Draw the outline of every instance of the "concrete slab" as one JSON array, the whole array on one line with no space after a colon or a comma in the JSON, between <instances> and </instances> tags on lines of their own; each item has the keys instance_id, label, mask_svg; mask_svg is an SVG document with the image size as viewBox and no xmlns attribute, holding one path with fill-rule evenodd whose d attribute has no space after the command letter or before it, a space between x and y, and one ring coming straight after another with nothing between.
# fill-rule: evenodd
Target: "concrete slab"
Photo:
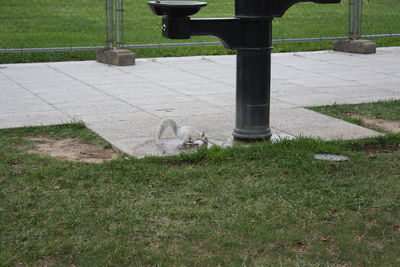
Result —
<instances>
[{"instance_id":1,"label":"concrete slab","mask_svg":"<svg viewBox=\"0 0 400 267\"><path fill-rule=\"evenodd\" d=\"M128 98L137 96L142 94L153 93L171 92L171 90L159 85L155 84L151 82L144 82L140 83L131 83L117 84L95 85L91 87L94 88L109 95L117 97L124 97Z\"/></svg>"},{"instance_id":2,"label":"concrete slab","mask_svg":"<svg viewBox=\"0 0 400 267\"><path fill-rule=\"evenodd\" d=\"M33 112L52 111L56 111L55 107L38 98L30 99L9 99L5 98L0 100L0 114L9 114L28 113Z\"/></svg>"},{"instance_id":3,"label":"concrete slab","mask_svg":"<svg viewBox=\"0 0 400 267\"><path fill-rule=\"evenodd\" d=\"M350 87L346 86L334 87L328 87L314 88L315 95L326 94L333 95L332 100L334 100L338 103L344 103L345 99L350 99L362 97L374 97L376 101L380 99L390 98L391 97L395 97L396 93L388 89L378 88L371 85L371 83L367 83L366 85L354 85Z\"/></svg>"},{"instance_id":4,"label":"concrete slab","mask_svg":"<svg viewBox=\"0 0 400 267\"><path fill-rule=\"evenodd\" d=\"M62 62L46 63L46 65L56 71L68 76L81 75L87 74L108 75L117 75L125 73L118 68L114 68L108 65L100 64L102 66L98 66L90 63L98 64L97 62L83 61L84 62L78 65L73 65L69 62Z\"/></svg>"},{"instance_id":5,"label":"concrete slab","mask_svg":"<svg viewBox=\"0 0 400 267\"><path fill-rule=\"evenodd\" d=\"M111 84L115 84L132 83L136 82L140 83L146 81L142 79L133 75L122 73L110 75L99 74L95 73L77 73L75 74L70 74L70 75L73 79L78 80L84 83L92 85Z\"/></svg>"},{"instance_id":6,"label":"concrete slab","mask_svg":"<svg viewBox=\"0 0 400 267\"><path fill-rule=\"evenodd\" d=\"M274 79L281 79L286 80L291 79L289 80L296 79L309 79L307 80L318 79L325 77L319 74L290 67L283 66L279 66L277 67L272 69L271 72L271 77Z\"/></svg>"},{"instance_id":7,"label":"concrete slab","mask_svg":"<svg viewBox=\"0 0 400 267\"><path fill-rule=\"evenodd\" d=\"M351 87L354 84L350 81L349 81L342 79L332 77L327 75L323 76L321 74L321 77L309 78L301 78L291 79L291 82L295 84L301 85L305 87L312 88L317 88L329 86L331 87L336 86L340 87L345 86Z\"/></svg>"},{"instance_id":8,"label":"concrete slab","mask_svg":"<svg viewBox=\"0 0 400 267\"><path fill-rule=\"evenodd\" d=\"M385 89L392 90L398 94L398 93L400 89L400 76L398 77L394 75L393 74L390 78L382 79L365 80L357 81L361 84L365 86L372 86L379 89Z\"/></svg>"},{"instance_id":9,"label":"concrete slab","mask_svg":"<svg viewBox=\"0 0 400 267\"><path fill-rule=\"evenodd\" d=\"M231 137L231 133L234 127L234 113L223 112L225 113L218 113L199 115L190 115L175 117L171 117L176 121L179 126L188 125L193 127L199 131L204 132L209 136L211 132L220 132L227 131L229 132L228 136L223 138Z\"/></svg>"},{"instance_id":10,"label":"concrete slab","mask_svg":"<svg viewBox=\"0 0 400 267\"><path fill-rule=\"evenodd\" d=\"M208 77L196 75L181 71L178 75L173 75L169 73L159 74L158 76L156 73L152 79L153 82L163 86L171 89L175 89L175 87L179 87L180 89L183 85L183 87L187 85L189 81L194 84L199 84L210 83L210 79Z\"/></svg>"},{"instance_id":11,"label":"concrete slab","mask_svg":"<svg viewBox=\"0 0 400 267\"><path fill-rule=\"evenodd\" d=\"M274 98L276 99L291 104L298 106L311 106L330 105L336 103L336 100L334 95L330 94L307 94L301 95L295 94L297 95L292 95L278 96Z\"/></svg>"},{"instance_id":12,"label":"concrete slab","mask_svg":"<svg viewBox=\"0 0 400 267\"><path fill-rule=\"evenodd\" d=\"M66 114L72 117L77 117L83 115L101 115L117 113L132 113L140 111L139 109L133 106L123 102L115 100L105 101L77 102L65 104L59 104L55 105L56 108L62 111Z\"/></svg>"},{"instance_id":13,"label":"concrete slab","mask_svg":"<svg viewBox=\"0 0 400 267\"><path fill-rule=\"evenodd\" d=\"M199 95L195 96L195 99L199 100L206 103L210 104L214 106L223 107L231 107L235 106L236 102L235 95L232 93L226 93L224 94L211 94Z\"/></svg>"},{"instance_id":14,"label":"concrete slab","mask_svg":"<svg viewBox=\"0 0 400 267\"><path fill-rule=\"evenodd\" d=\"M190 96L199 96L219 94L227 93L231 94L235 92L235 87L221 82L216 81L212 82L208 81L207 82L199 83L187 83L176 84L170 88L174 90L175 91Z\"/></svg>"},{"instance_id":15,"label":"concrete slab","mask_svg":"<svg viewBox=\"0 0 400 267\"><path fill-rule=\"evenodd\" d=\"M218 107L200 101L194 102L191 102L167 103L146 105L140 106L140 108L150 113L159 118L177 117L184 116L191 116L211 114L216 114L221 113L224 111L222 108Z\"/></svg>"},{"instance_id":16,"label":"concrete slab","mask_svg":"<svg viewBox=\"0 0 400 267\"><path fill-rule=\"evenodd\" d=\"M81 82L73 80L71 81L50 81L42 80L44 81L39 81L28 83L24 83L20 85L20 87L26 89L26 90L35 94L38 93L45 93L58 92L62 93L77 92L79 91L82 92L90 91L94 88L90 86Z\"/></svg>"},{"instance_id":17,"label":"concrete slab","mask_svg":"<svg viewBox=\"0 0 400 267\"><path fill-rule=\"evenodd\" d=\"M15 88L20 88L21 86L12 80L9 79L4 76L0 76L0 90L9 90Z\"/></svg>"},{"instance_id":18,"label":"concrete slab","mask_svg":"<svg viewBox=\"0 0 400 267\"><path fill-rule=\"evenodd\" d=\"M235 120L235 104L236 60L235 56L200 56L196 57L137 59L135 66L111 66L92 61L18 64L0 64L0 128L17 127L31 125L44 125L65 123L80 120L84 122L92 129L121 150L134 156L141 157L147 154L142 148L155 140L159 123L166 118L173 118L180 125L189 125L201 131L205 131L208 137L222 141L231 139ZM365 55L328 51L272 54L271 106L271 126L273 133L281 133L297 136L307 136L325 139L350 139L381 135L376 132L304 109L305 106L326 105L336 103L357 103L375 101L385 99L400 99L400 47L378 48L377 54Z\"/></svg>"},{"instance_id":19,"label":"concrete slab","mask_svg":"<svg viewBox=\"0 0 400 267\"><path fill-rule=\"evenodd\" d=\"M290 109L271 110L271 127L290 134L294 136L298 136L320 138L327 140L333 140L337 139L342 140L356 139L368 137L380 136L381 134L363 127L334 118L323 115L319 113L302 108L294 108ZM307 120L307 124L303 123Z\"/></svg>"},{"instance_id":20,"label":"concrete slab","mask_svg":"<svg viewBox=\"0 0 400 267\"><path fill-rule=\"evenodd\" d=\"M154 139L156 138L156 134L158 130L158 127L160 120L144 112L140 112L124 117L123 113L119 115L115 114L115 117L119 119L114 121L107 120L107 116L98 116L98 115L90 117L86 116L79 116L85 122L87 122L88 127L93 130L112 143L113 143L113 140L139 138L150 137Z\"/></svg>"},{"instance_id":21,"label":"concrete slab","mask_svg":"<svg viewBox=\"0 0 400 267\"><path fill-rule=\"evenodd\" d=\"M329 76L344 80L351 81L371 80L378 79L390 79L392 75L388 75L381 73L377 72L372 77L370 70L362 70L354 69L352 70L343 70L329 73L325 73Z\"/></svg>"},{"instance_id":22,"label":"concrete slab","mask_svg":"<svg viewBox=\"0 0 400 267\"><path fill-rule=\"evenodd\" d=\"M41 126L59 124L70 123L74 121L72 118L63 113L59 111L45 111L41 112L37 112L21 113L23 112L16 113L0 114L0 128L12 128L30 126Z\"/></svg>"},{"instance_id":23,"label":"concrete slab","mask_svg":"<svg viewBox=\"0 0 400 267\"><path fill-rule=\"evenodd\" d=\"M309 87L290 82L282 83L275 83L275 80L272 81L271 90L271 97L272 99L276 99L285 98L289 96L296 96L294 97L309 95L315 95L316 93L316 88Z\"/></svg>"},{"instance_id":24,"label":"concrete slab","mask_svg":"<svg viewBox=\"0 0 400 267\"><path fill-rule=\"evenodd\" d=\"M99 91L89 88L91 89L84 90L64 92L55 90L48 91L44 91L36 93L37 96L45 101L54 105L66 104L77 103L84 103L90 101L110 101L114 99L112 97Z\"/></svg>"},{"instance_id":25,"label":"concrete slab","mask_svg":"<svg viewBox=\"0 0 400 267\"><path fill-rule=\"evenodd\" d=\"M132 113L117 113L97 115L81 115L78 117L88 125L95 125L100 124L109 125L115 123L131 122L135 122L139 125L142 125L154 123L157 124L159 120L158 118L144 111L140 111Z\"/></svg>"},{"instance_id":26,"label":"concrete slab","mask_svg":"<svg viewBox=\"0 0 400 267\"><path fill-rule=\"evenodd\" d=\"M20 87L21 86L13 87L12 85L8 87L6 84L3 88L0 88L0 102L3 101L7 100L8 101L16 100L29 99L35 99L36 97L35 95L28 91ZM0 87L3 86L0 81Z\"/></svg>"}]
</instances>

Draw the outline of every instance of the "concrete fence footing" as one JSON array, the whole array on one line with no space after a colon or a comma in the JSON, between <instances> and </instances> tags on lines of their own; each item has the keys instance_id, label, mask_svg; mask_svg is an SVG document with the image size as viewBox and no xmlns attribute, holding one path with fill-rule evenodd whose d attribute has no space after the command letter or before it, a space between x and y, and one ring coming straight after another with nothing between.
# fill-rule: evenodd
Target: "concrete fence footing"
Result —
<instances>
[{"instance_id":1,"label":"concrete fence footing","mask_svg":"<svg viewBox=\"0 0 400 267\"><path fill-rule=\"evenodd\" d=\"M97 61L102 63L109 64L117 66L128 66L135 65L135 55L132 51L125 49L100 49L96 51L96 59Z\"/></svg>"},{"instance_id":2,"label":"concrete fence footing","mask_svg":"<svg viewBox=\"0 0 400 267\"><path fill-rule=\"evenodd\" d=\"M351 53L364 54L372 54L376 53L376 46L375 42L368 40L339 40L334 42L333 46L333 50L336 51Z\"/></svg>"}]
</instances>

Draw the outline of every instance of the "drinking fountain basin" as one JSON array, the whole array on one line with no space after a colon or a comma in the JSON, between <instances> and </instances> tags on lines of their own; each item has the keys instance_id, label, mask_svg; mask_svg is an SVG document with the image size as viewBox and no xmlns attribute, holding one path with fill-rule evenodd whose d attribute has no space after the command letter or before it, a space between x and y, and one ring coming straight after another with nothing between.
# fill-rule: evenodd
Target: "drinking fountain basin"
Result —
<instances>
[{"instance_id":1,"label":"drinking fountain basin","mask_svg":"<svg viewBox=\"0 0 400 267\"><path fill-rule=\"evenodd\" d=\"M203 7L208 4L205 2L193 1L152 1L147 3L154 14L159 16L180 17L187 17L195 14Z\"/></svg>"}]
</instances>

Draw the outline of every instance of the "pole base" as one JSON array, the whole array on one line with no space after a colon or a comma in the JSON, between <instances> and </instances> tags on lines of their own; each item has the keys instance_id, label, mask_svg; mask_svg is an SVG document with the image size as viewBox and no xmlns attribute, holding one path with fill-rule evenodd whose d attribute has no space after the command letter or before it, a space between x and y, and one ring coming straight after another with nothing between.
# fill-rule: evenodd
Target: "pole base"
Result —
<instances>
[{"instance_id":1,"label":"pole base","mask_svg":"<svg viewBox=\"0 0 400 267\"><path fill-rule=\"evenodd\" d=\"M272 133L270 128L258 129L241 129L235 128L233 132L234 140L238 141L249 142L253 142L257 141L268 140L272 137Z\"/></svg>"}]
</instances>

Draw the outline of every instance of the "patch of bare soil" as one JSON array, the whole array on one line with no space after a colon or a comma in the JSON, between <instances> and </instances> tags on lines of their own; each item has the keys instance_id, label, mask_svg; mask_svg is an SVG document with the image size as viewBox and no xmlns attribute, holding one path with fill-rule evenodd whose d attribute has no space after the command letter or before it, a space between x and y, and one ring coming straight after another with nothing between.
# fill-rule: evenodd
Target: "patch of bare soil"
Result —
<instances>
[{"instance_id":1,"label":"patch of bare soil","mask_svg":"<svg viewBox=\"0 0 400 267\"><path fill-rule=\"evenodd\" d=\"M349 114L347 115L353 118L362 120L364 124L368 127L380 129L384 130L385 132L400 133L400 121L395 121L373 118L369 117L355 114ZM363 147L362 150L363 151L368 154L390 153L394 153L395 152L400 151L400 144L398 144L394 146L388 146L370 145Z\"/></svg>"},{"instance_id":2,"label":"patch of bare soil","mask_svg":"<svg viewBox=\"0 0 400 267\"><path fill-rule=\"evenodd\" d=\"M359 119L363 121L367 126L384 130L385 131L395 133L400 133L400 121L394 121L381 119L373 118L368 117L354 114L349 114L351 118Z\"/></svg>"},{"instance_id":3,"label":"patch of bare soil","mask_svg":"<svg viewBox=\"0 0 400 267\"><path fill-rule=\"evenodd\" d=\"M387 147L372 145L366 146L362 148L362 152L363 151L368 154L372 154L387 153L393 153L399 151L400 151L400 144L396 145L398 146L388 147Z\"/></svg>"},{"instance_id":4,"label":"patch of bare soil","mask_svg":"<svg viewBox=\"0 0 400 267\"><path fill-rule=\"evenodd\" d=\"M112 160L118 157L118 152L112 148L106 149L100 146L85 144L74 138L68 137L60 139L56 139L43 136L38 137L27 137L27 139L31 140L35 143L35 147L26 151L26 152L33 153L40 155L49 156L64 160L72 161L77 162L96 163L100 163Z\"/></svg>"}]
</instances>

